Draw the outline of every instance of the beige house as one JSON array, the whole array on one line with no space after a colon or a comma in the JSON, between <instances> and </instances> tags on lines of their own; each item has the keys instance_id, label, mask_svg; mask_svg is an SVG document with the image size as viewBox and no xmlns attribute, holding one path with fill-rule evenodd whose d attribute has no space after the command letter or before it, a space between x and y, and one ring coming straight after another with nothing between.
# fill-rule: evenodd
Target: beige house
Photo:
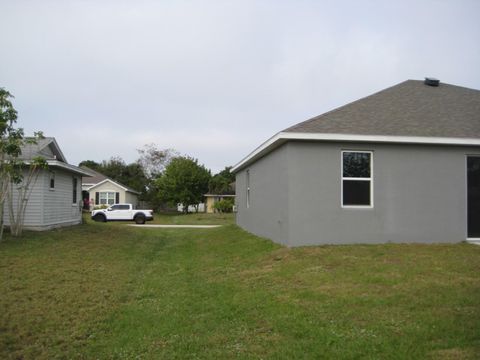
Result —
<instances>
[{"instance_id":1,"label":"beige house","mask_svg":"<svg viewBox=\"0 0 480 360\"><path fill-rule=\"evenodd\" d=\"M130 203L135 207L137 207L139 203L138 197L140 193L124 185L109 178L102 174L87 167L81 167L86 171L91 174L91 176L82 178L82 196L85 209L90 207L106 205L112 205L118 203Z\"/></svg>"},{"instance_id":2,"label":"beige house","mask_svg":"<svg viewBox=\"0 0 480 360\"><path fill-rule=\"evenodd\" d=\"M229 194L224 195L216 194L206 194L204 195L205 199L205 211L208 213L215 213L214 204L217 202L224 199L230 198L233 200L235 199L235 195Z\"/></svg>"}]
</instances>

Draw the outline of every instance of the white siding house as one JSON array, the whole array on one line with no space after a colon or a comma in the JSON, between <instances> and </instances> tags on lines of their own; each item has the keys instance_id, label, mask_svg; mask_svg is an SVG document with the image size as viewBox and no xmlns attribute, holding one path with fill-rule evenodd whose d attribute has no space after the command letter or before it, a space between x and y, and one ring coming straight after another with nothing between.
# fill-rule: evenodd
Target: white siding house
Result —
<instances>
[{"instance_id":1,"label":"white siding house","mask_svg":"<svg viewBox=\"0 0 480 360\"><path fill-rule=\"evenodd\" d=\"M44 157L48 165L48 169L42 169L36 181L32 186L32 191L27 204L25 216L24 228L30 230L45 230L57 227L72 225L81 223L82 219L81 206L81 181L82 177L88 174L78 167L68 164L57 143L54 138L45 138L39 140L37 144L30 144L25 146L22 150L21 159L27 162L36 156L40 156ZM5 205L4 214L4 224L8 227L10 223L10 218L7 204ZM18 193L14 184L12 196L14 207L17 203Z\"/></svg>"}]
</instances>

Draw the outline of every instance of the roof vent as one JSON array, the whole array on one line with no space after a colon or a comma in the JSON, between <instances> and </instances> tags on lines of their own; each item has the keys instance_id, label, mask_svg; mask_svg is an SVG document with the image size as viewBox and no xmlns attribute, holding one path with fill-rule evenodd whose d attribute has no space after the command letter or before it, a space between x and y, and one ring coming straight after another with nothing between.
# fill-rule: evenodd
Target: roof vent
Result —
<instances>
[{"instance_id":1,"label":"roof vent","mask_svg":"<svg viewBox=\"0 0 480 360\"><path fill-rule=\"evenodd\" d=\"M435 78L427 77L426 77L424 81L424 84L429 86L438 87L440 82L440 80Z\"/></svg>"}]
</instances>

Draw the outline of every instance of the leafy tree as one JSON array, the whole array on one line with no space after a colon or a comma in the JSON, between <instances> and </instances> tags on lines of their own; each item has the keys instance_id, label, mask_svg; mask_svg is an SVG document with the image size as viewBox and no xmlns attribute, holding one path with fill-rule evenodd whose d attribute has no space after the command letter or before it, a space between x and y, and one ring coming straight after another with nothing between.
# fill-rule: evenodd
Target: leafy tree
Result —
<instances>
[{"instance_id":1,"label":"leafy tree","mask_svg":"<svg viewBox=\"0 0 480 360\"><path fill-rule=\"evenodd\" d=\"M26 208L32 189L35 184L41 168L48 166L45 159L41 157L31 159L28 164L19 159L22 146L27 143L36 143L37 139L42 138L43 134L41 132L35 133L34 137L30 138L25 138L23 128L14 128L17 120L17 112L14 108L10 100L13 96L9 92L0 87L0 240L3 235L4 221L3 223L5 201L8 199L8 203L11 233L15 236L20 236L22 233ZM15 190L17 195L15 202L13 201ZM28 168L26 178L24 175L24 170Z\"/></svg>"},{"instance_id":2,"label":"leafy tree","mask_svg":"<svg viewBox=\"0 0 480 360\"><path fill-rule=\"evenodd\" d=\"M166 167L164 172L155 182L158 193L158 199L171 204L183 203L184 212L188 213L188 208L190 205L197 206L202 200L204 195L208 190L208 186L211 175L210 171L203 166L198 164L198 160L188 157L177 157L172 159Z\"/></svg>"},{"instance_id":3,"label":"leafy tree","mask_svg":"<svg viewBox=\"0 0 480 360\"><path fill-rule=\"evenodd\" d=\"M232 185L235 181L235 174L231 173L231 167L227 167L217 174L212 177L209 183L209 193L214 194L234 194L235 190Z\"/></svg>"},{"instance_id":4,"label":"leafy tree","mask_svg":"<svg viewBox=\"0 0 480 360\"><path fill-rule=\"evenodd\" d=\"M85 166L91 169L96 171L101 172L101 164L96 162L92 160L86 160L79 163L79 166Z\"/></svg>"},{"instance_id":5,"label":"leafy tree","mask_svg":"<svg viewBox=\"0 0 480 360\"><path fill-rule=\"evenodd\" d=\"M99 163L92 160L87 160L80 162L79 166L85 166L100 173L133 189L141 192L140 199L148 201L158 208L161 203L156 184L156 179L160 177L166 166L173 157L178 156L178 153L172 149L165 149L161 150L154 144L146 144L143 148L137 150L141 156L135 163L126 164L124 160L118 156L112 157Z\"/></svg>"},{"instance_id":6,"label":"leafy tree","mask_svg":"<svg viewBox=\"0 0 480 360\"><path fill-rule=\"evenodd\" d=\"M145 175L144 171L140 164L136 163L132 163L125 166L120 176L120 182L142 193L142 194L146 192L149 181Z\"/></svg>"},{"instance_id":7,"label":"leafy tree","mask_svg":"<svg viewBox=\"0 0 480 360\"><path fill-rule=\"evenodd\" d=\"M113 179L123 183L121 179L125 177L124 174L126 166L127 166L125 162L121 157L117 156L113 156L108 160L103 160L100 166L101 172L105 175Z\"/></svg>"},{"instance_id":8,"label":"leafy tree","mask_svg":"<svg viewBox=\"0 0 480 360\"><path fill-rule=\"evenodd\" d=\"M139 163L132 163L127 165L123 159L119 157L111 157L110 160L105 160L100 163L98 163L92 160L86 160L81 162L78 166L86 166L105 175L106 176L129 187L142 193L146 192L146 189L149 182L142 167Z\"/></svg>"}]
</instances>

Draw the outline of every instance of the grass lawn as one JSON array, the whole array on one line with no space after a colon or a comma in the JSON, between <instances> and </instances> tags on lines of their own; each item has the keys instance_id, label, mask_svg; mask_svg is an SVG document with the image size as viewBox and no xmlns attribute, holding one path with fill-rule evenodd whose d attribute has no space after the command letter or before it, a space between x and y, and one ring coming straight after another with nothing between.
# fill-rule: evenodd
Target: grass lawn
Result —
<instances>
[{"instance_id":1,"label":"grass lawn","mask_svg":"<svg viewBox=\"0 0 480 360\"><path fill-rule=\"evenodd\" d=\"M249 234L232 224L232 216L215 219L228 225L213 229L146 229L130 227L120 223L88 223L82 226L42 233L27 233L22 240L8 239L0 245L0 359L98 358L103 359L201 358L206 359L252 358L419 359L472 359L480 357L480 246L464 244L446 245L380 245L328 246L288 249ZM156 222L183 223L210 223L210 218L193 214L182 218L177 216L157 217Z\"/></svg>"},{"instance_id":2,"label":"grass lawn","mask_svg":"<svg viewBox=\"0 0 480 360\"><path fill-rule=\"evenodd\" d=\"M194 213L186 215L178 213L160 213L162 214L154 213L154 220L148 222L148 224L176 225L204 225L227 224L235 224L234 214L226 214L216 213L212 214L208 213Z\"/></svg>"}]
</instances>

